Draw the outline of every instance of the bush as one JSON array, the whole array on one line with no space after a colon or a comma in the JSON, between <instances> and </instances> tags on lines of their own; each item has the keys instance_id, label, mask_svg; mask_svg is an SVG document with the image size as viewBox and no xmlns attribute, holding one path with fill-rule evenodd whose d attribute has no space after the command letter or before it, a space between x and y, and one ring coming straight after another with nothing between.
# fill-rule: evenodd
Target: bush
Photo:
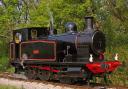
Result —
<instances>
[{"instance_id":1,"label":"bush","mask_svg":"<svg viewBox=\"0 0 128 89\"><path fill-rule=\"evenodd\" d=\"M0 85L0 89L19 89L13 86L5 85L4 85Z\"/></svg>"},{"instance_id":2,"label":"bush","mask_svg":"<svg viewBox=\"0 0 128 89\"><path fill-rule=\"evenodd\" d=\"M9 61L7 57L6 56L2 56L0 59L0 71L6 71L8 69L9 65Z\"/></svg>"},{"instance_id":3,"label":"bush","mask_svg":"<svg viewBox=\"0 0 128 89\"><path fill-rule=\"evenodd\" d=\"M127 77L128 73L128 59L127 61L128 57L128 45L124 44L126 45L123 45L112 47L111 51L107 50L106 51L106 60L111 60L109 61L114 60L114 56L116 52L117 53L119 54L119 60L122 64L123 65L119 66L119 68L114 71L111 75L110 79L114 85L128 86L128 75Z\"/></svg>"}]
</instances>

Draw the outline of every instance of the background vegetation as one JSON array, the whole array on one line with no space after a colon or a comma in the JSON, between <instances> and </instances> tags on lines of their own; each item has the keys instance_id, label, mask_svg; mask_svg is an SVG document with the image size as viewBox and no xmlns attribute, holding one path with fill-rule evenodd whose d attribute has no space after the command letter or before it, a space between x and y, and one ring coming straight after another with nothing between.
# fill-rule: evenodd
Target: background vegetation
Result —
<instances>
[{"instance_id":1,"label":"background vegetation","mask_svg":"<svg viewBox=\"0 0 128 89\"><path fill-rule=\"evenodd\" d=\"M14 86L6 85L5 85L0 85L0 89L20 89L15 87Z\"/></svg>"},{"instance_id":2,"label":"background vegetation","mask_svg":"<svg viewBox=\"0 0 128 89\"><path fill-rule=\"evenodd\" d=\"M116 84L124 85L128 85L128 33L128 0L0 0L0 70L4 70L7 69L8 60L7 55L8 57L8 44L9 42L12 38L11 33L13 29L21 28L26 27L32 27L37 26L37 27L41 26L41 27L45 26L49 26L49 23L51 20L54 25L54 29L55 27L58 31L60 33L64 32L64 24L69 21L72 21L76 23L78 27L79 31L83 31L84 25L84 17L87 16L94 16L97 28L105 32L107 40L106 59L109 60L113 60L114 55L115 53L119 53L119 58L123 64L122 65L115 73L113 73L111 80L113 80L113 83Z\"/></svg>"}]
</instances>

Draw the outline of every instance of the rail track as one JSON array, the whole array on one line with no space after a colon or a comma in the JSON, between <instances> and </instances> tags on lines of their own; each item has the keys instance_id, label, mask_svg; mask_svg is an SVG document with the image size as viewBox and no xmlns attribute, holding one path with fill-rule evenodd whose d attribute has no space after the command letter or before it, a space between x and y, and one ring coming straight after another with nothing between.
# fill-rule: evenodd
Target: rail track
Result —
<instances>
[{"instance_id":1,"label":"rail track","mask_svg":"<svg viewBox=\"0 0 128 89\"><path fill-rule=\"evenodd\" d=\"M114 86L110 85L112 86L108 86L103 84L95 83L96 84L92 83L90 85L80 82L76 83L73 85L59 83L58 81L48 81L32 80L28 80L27 77L22 74L17 74L5 72L6 73L0 73L0 84L2 81L2 83L6 82L7 85L13 85L10 83L12 82L15 87L15 80L16 82L16 86L21 87L24 89L28 89L29 86L29 89L124 89L128 89L128 87ZM30 88L30 84L34 86L31 86L31 88ZM7 83L8 81L8 84ZM18 83L19 82L21 83Z\"/></svg>"}]
</instances>

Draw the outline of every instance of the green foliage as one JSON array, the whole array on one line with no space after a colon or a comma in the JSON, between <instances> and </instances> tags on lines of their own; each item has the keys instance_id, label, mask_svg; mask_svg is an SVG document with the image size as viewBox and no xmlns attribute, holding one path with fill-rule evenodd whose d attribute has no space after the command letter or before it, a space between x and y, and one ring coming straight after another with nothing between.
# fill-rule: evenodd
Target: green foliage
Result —
<instances>
[{"instance_id":1,"label":"green foliage","mask_svg":"<svg viewBox=\"0 0 128 89\"><path fill-rule=\"evenodd\" d=\"M79 31L83 31L85 23L84 21L84 17L89 15L94 16L95 20L95 23L98 29L103 31L106 35L107 46L106 53L106 60L113 59L113 55L116 53L119 53L121 62L125 63L127 66L128 52L128 25L127 26L128 20L128 1L126 0L38 0L38 2L34 2L37 0L22 0L20 1L24 1L21 3L19 2L20 0L3 0L3 4L1 5L0 6L0 59L0 69L2 70L7 69L3 67L7 65L7 62L8 59L3 56L7 57L8 53L8 42L12 39L12 35L11 33L13 29L27 27L38 27L49 26L50 21L52 21L54 25L54 26L58 31L60 33L65 32L64 24L69 21L71 22L71 21L76 23ZM113 79L116 83L116 76L120 76L119 72L122 72L124 75L122 75L121 79L119 78L122 83L124 83L123 76L126 78L126 77L128 73L124 71L127 71L128 66L124 67L123 65L118 71L114 73L113 78Z\"/></svg>"},{"instance_id":2,"label":"green foliage","mask_svg":"<svg viewBox=\"0 0 128 89\"><path fill-rule=\"evenodd\" d=\"M51 8L51 11L53 11L53 15L55 20L55 26L60 29L61 29L61 30L65 28L61 26L64 26L65 23L69 21L74 22L77 24L79 30L83 30L84 24L84 16L88 15L87 10L91 5L91 1L89 0L84 1L86 0L83 1L83 2L76 0L75 1L71 0L66 1L64 0L60 0L58 3L58 0L52 0L54 1L50 3L49 8ZM64 32L63 30L62 32Z\"/></svg>"},{"instance_id":3,"label":"green foliage","mask_svg":"<svg viewBox=\"0 0 128 89\"><path fill-rule=\"evenodd\" d=\"M6 69L6 72L10 73L14 73L15 72L15 68L11 66L8 66L10 67Z\"/></svg>"},{"instance_id":4,"label":"green foliage","mask_svg":"<svg viewBox=\"0 0 128 89\"><path fill-rule=\"evenodd\" d=\"M4 57L0 57L0 71L6 71L8 69L9 65L9 61L7 57L3 56Z\"/></svg>"},{"instance_id":5,"label":"green foliage","mask_svg":"<svg viewBox=\"0 0 128 89\"><path fill-rule=\"evenodd\" d=\"M13 86L5 85L4 85L0 85L0 89L19 89Z\"/></svg>"}]
</instances>

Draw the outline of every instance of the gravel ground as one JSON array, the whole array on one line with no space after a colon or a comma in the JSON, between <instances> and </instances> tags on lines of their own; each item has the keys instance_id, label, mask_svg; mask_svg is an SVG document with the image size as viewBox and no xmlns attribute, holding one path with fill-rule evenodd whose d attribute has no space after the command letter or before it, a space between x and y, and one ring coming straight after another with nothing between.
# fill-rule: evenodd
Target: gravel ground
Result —
<instances>
[{"instance_id":1,"label":"gravel ground","mask_svg":"<svg viewBox=\"0 0 128 89\"><path fill-rule=\"evenodd\" d=\"M0 78L0 84L7 85L16 86L17 88L24 89L75 89L73 88L72 88L64 86L56 86L51 84L47 84L32 82L28 82L16 80L12 80L3 78ZM86 89L86 88L85 87L85 89Z\"/></svg>"},{"instance_id":2,"label":"gravel ground","mask_svg":"<svg viewBox=\"0 0 128 89\"><path fill-rule=\"evenodd\" d=\"M15 86L16 87L22 89L128 89L128 88L124 87L117 87L119 86L111 87L95 86L93 87L85 85L80 86L78 85L71 85L58 83L43 81L29 80L28 81L26 77L22 75L12 74L11 75L7 73L8 74L0 74L0 84L7 85ZM13 77L15 78L10 78Z\"/></svg>"},{"instance_id":3,"label":"gravel ground","mask_svg":"<svg viewBox=\"0 0 128 89\"><path fill-rule=\"evenodd\" d=\"M22 89L128 89L126 88L113 88L115 87L111 88L107 88L99 86L91 88L92 87L86 87L82 88L78 87L73 87L73 85L71 85L71 87L65 85L61 86L63 85L59 86L61 85L56 85L48 83L42 83L34 82L30 82L19 80L13 80L4 78L0 78L0 84L7 85L15 86L16 87Z\"/></svg>"}]
</instances>

